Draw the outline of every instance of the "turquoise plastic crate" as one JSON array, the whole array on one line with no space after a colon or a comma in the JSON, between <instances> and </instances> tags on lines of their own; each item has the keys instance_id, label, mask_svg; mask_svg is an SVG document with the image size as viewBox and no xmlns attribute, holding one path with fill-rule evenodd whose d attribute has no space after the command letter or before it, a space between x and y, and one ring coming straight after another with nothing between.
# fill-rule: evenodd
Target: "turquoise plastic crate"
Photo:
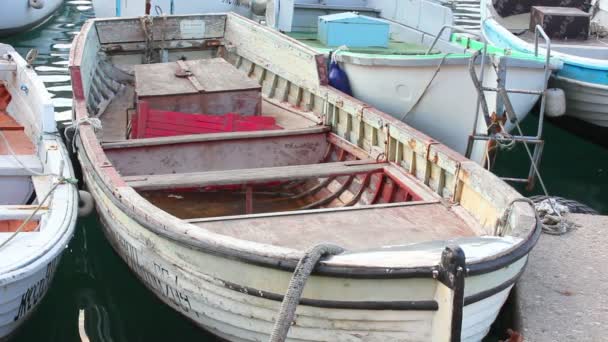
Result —
<instances>
[{"instance_id":1,"label":"turquoise plastic crate","mask_svg":"<svg viewBox=\"0 0 608 342\"><path fill-rule=\"evenodd\" d=\"M331 47L346 46L355 48L374 47L388 47L390 32L390 27L389 23L383 20L371 17L364 16L351 12L323 16L319 17L318 30L318 39L325 45Z\"/></svg>"}]
</instances>

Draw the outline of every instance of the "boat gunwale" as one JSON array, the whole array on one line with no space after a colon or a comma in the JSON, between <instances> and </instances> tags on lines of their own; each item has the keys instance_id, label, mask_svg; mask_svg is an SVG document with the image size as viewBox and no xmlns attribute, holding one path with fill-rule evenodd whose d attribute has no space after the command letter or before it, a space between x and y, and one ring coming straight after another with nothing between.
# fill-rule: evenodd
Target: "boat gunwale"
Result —
<instances>
[{"instance_id":1,"label":"boat gunwale","mask_svg":"<svg viewBox=\"0 0 608 342\"><path fill-rule=\"evenodd\" d=\"M120 176L107 160L101 144L90 125L81 125L78 138L80 160L84 168L114 205L131 216L133 220L147 229L168 239L202 252L221 256L247 263L293 272L302 252L278 246L258 243L228 237L202 230L198 226L187 223L161 210L144 200L143 205L134 205L132 195L141 203L143 199L122 180ZM413 267L390 267L354 265L348 266L332 266L330 260L321 264L316 269L316 274L334 277L373 279L402 278L433 278L439 266ZM541 231L541 223L537 220L535 224L522 229L527 233L518 243L501 252L467 264L468 276L489 273L505 267L525 257L537 242ZM85 41L95 23L103 19L88 20L79 34L75 36L70 58L70 67L73 82L76 119L81 119L89 117L84 98L84 91L80 71ZM372 109L372 113L380 116L383 122L390 123L391 129L404 130L416 137L425 135L379 111ZM347 95L324 86L322 77L317 89L329 96L337 96L357 104L362 103ZM460 162L457 157L458 170L475 171L482 168L476 164L465 159ZM456 153L442 145L438 145L433 153L441 153L451 158ZM319 61L317 54L296 41L297 46L313 54L318 65ZM232 13L221 15L232 16L247 23L254 22ZM158 213L143 215L142 206ZM428 145L428 155L431 150L433 143ZM263 27L255 27L260 30L271 30Z\"/></svg>"}]
</instances>

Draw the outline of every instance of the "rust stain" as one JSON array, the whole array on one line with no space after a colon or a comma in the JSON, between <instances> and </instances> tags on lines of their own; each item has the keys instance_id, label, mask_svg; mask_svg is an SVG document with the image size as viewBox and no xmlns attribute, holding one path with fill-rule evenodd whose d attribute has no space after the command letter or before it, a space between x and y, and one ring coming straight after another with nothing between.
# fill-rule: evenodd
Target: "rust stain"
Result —
<instances>
[{"instance_id":1,"label":"rust stain","mask_svg":"<svg viewBox=\"0 0 608 342\"><path fill-rule=\"evenodd\" d=\"M574 292L567 290L556 290L556 292L564 296L574 296L575 294Z\"/></svg>"},{"instance_id":2,"label":"rust stain","mask_svg":"<svg viewBox=\"0 0 608 342\"><path fill-rule=\"evenodd\" d=\"M522 334L514 330L508 328L507 333L509 337L507 340L502 340L499 342L524 342L524 338Z\"/></svg>"},{"instance_id":3,"label":"rust stain","mask_svg":"<svg viewBox=\"0 0 608 342\"><path fill-rule=\"evenodd\" d=\"M417 142L416 141L415 139L410 139L408 142L409 147L414 150L416 147Z\"/></svg>"}]
</instances>

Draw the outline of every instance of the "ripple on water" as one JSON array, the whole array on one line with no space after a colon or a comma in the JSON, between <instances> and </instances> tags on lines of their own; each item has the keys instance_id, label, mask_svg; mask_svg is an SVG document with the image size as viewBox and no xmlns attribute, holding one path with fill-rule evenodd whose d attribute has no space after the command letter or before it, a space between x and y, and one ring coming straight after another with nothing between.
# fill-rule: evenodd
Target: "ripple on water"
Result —
<instances>
[{"instance_id":1,"label":"ripple on water","mask_svg":"<svg viewBox=\"0 0 608 342\"><path fill-rule=\"evenodd\" d=\"M34 64L35 69L47 87L52 96L52 100L56 108L56 119L61 120L71 119L65 115L66 110L71 113L72 97L68 67L69 61L69 52L73 38L77 34L85 20L94 17L91 1L67 1L54 17L47 23L38 29L8 38L5 42L14 46L20 54L25 55L31 48L38 48L39 54Z\"/></svg>"}]
</instances>

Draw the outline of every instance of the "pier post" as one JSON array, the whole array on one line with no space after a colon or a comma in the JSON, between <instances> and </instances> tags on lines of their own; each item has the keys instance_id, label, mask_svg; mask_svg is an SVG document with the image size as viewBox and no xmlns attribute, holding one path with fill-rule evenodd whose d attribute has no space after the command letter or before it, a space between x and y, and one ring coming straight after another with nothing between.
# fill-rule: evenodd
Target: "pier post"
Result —
<instances>
[{"instance_id":1,"label":"pier post","mask_svg":"<svg viewBox=\"0 0 608 342\"><path fill-rule=\"evenodd\" d=\"M441 261L437 271L436 277L439 282L435 297L439 305L439 309L433 321L433 341L439 341L460 342L461 340L464 300L464 294L466 267L466 260L464 252L459 246L447 246L442 254Z\"/></svg>"}]
</instances>

